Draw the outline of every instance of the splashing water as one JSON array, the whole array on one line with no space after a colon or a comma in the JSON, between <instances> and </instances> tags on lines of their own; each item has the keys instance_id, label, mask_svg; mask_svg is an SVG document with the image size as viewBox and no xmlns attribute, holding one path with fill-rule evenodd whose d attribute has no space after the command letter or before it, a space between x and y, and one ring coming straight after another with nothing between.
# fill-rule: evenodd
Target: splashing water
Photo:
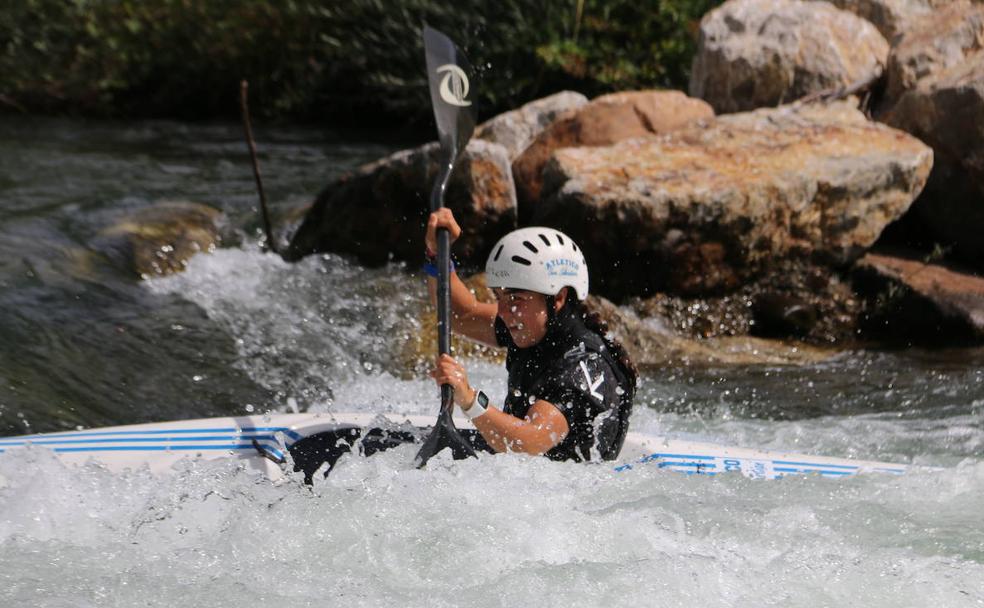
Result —
<instances>
[{"instance_id":1,"label":"splashing water","mask_svg":"<svg viewBox=\"0 0 984 608\"><path fill-rule=\"evenodd\" d=\"M806 477L767 482L726 475L710 478L641 467L619 474L606 465L577 465L507 454L454 463L437 456L422 471L412 468L413 445L366 458L346 455L330 476L308 489L297 478L274 484L228 461L184 462L169 476L155 477L142 470L113 474L95 463L69 469L42 447L0 453L0 607L174 606L194 598L214 606L272 605L419 606L591 606L984 607L984 377L981 352L949 353L846 353L825 363L799 367L644 370L631 425L634 431L770 449L946 466L943 472L916 471L900 477L869 475L840 480ZM27 219L9 220L0 268L0 336L36 347L13 351L0 370L15 388L43 372L56 390L39 395L0 391L0 405L38 421L49 417L20 404L89 397L90 406L65 414L73 424L210 414L214 402L225 400L219 413L278 410L436 413L437 389L426 375L405 369L397 346L414 332L424 285L397 266L368 270L336 256L311 257L291 267L247 244L196 257L184 274L140 285L73 283L44 262L46 252L32 251L27 275L17 259L32 242L50 239L53 226L29 215L35 200L47 204L65 194L44 177L10 195ZM214 156L241 154L238 129L207 136L189 129L141 170L129 142L124 154L99 148L95 157L73 141L66 167L76 183L103 169L99 190L78 197L88 206L146 191L149 199L187 186L203 196L235 189L234 209L249 197L249 174ZM505 371L489 362L465 361L472 382L500 404L505 394ZM311 147L287 142L283 169L311 179L313 168L300 165ZM18 173L55 153L21 142L27 158ZM37 354L48 344L68 358L57 365ZM282 183L280 199L297 197L297 186ZM57 220L64 223L75 212L62 202ZM134 404L110 411L113 398ZM114 345L111 358L94 343ZM173 394L184 400L169 410Z\"/></svg>"},{"instance_id":2,"label":"splashing water","mask_svg":"<svg viewBox=\"0 0 984 608\"><path fill-rule=\"evenodd\" d=\"M632 423L637 430L805 451L869 456L873 452L929 460L948 455L956 466L941 473L916 472L900 477L872 475L837 481L811 477L762 482L729 475L710 479L641 468L617 474L607 466L569 464L511 455L461 462L434 459L424 471L412 468L413 445L368 458L347 456L330 476L309 489L295 479L275 485L227 462L187 463L169 477L155 478L141 470L116 476L95 465L69 470L43 448L0 455L0 547L0 605L168 605L193 593L218 606L290 601L291 605L505 606L531 600L543 605L787 606L979 606L984 600L984 463L963 454L980 446L981 431L971 411L944 418L956 440L941 446L941 419L879 413L774 421L723 414L704 416L659 412L644 406L659 383L650 373ZM292 267L251 250L227 250L195 259L186 274L147 284L153 293L181 293L237 338L241 367L257 381L286 392L332 394L332 399L311 404L314 409L430 413L436 408L436 389L428 378L403 379L393 373L389 338L412 305L401 293L422 297L422 289L395 269L369 272L330 256ZM477 383L503 391L503 370L490 364L468 362ZM363 359L379 364L371 372L357 364Z\"/></svg>"},{"instance_id":3,"label":"splashing water","mask_svg":"<svg viewBox=\"0 0 984 608\"><path fill-rule=\"evenodd\" d=\"M459 462L436 459L424 470L412 469L412 445L367 459L353 456L311 490L296 481L275 485L224 462L190 464L159 480L139 471L115 476L95 465L69 470L43 449L0 455L2 523L0 527L0 601L6 606L166 606L193 595L218 606L288 601L293 605L507 606L530 600L546 606L587 605L746 606L750 605L833 606L975 606L984 601L980 503L984 496L984 464L968 464L940 474L916 473L900 477L873 476L834 481L810 477L764 483L735 476L708 478L641 469L620 475L603 466L580 466L512 455Z\"/></svg>"}]
</instances>

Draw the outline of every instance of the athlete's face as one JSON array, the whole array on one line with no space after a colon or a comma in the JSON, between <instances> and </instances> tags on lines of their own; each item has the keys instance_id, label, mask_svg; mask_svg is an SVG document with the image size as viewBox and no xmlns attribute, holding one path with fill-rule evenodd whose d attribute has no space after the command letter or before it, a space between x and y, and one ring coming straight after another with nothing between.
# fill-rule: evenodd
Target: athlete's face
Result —
<instances>
[{"instance_id":1,"label":"athlete's face","mask_svg":"<svg viewBox=\"0 0 984 608\"><path fill-rule=\"evenodd\" d=\"M546 334L548 317L547 312L547 295L529 291L497 288L493 290L497 299L498 309L498 316L502 319L509 331L513 341L518 348L527 348L535 345L541 341ZM563 305L566 293L562 290L556 299L556 311Z\"/></svg>"}]
</instances>

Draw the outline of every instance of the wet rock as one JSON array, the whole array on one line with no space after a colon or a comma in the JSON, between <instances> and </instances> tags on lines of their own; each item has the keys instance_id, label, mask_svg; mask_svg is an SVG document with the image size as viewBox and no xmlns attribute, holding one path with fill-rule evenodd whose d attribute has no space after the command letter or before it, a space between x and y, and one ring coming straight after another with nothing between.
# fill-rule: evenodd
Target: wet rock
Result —
<instances>
[{"instance_id":1,"label":"wet rock","mask_svg":"<svg viewBox=\"0 0 984 608\"><path fill-rule=\"evenodd\" d=\"M773 365L789 365L813 363L827 359L835 355L836 351L827 348L794 342L785 342L748 336L723 336L707 339L699 339L674 332L666 320L659 317L641 317L629 307L618 307L601 297L589 296L589 308L598 311L608 324L611 332L624 346L635 364L641 367L659 367L766 364Z\"/></svg>"},{"instance_id":2,"label":"wet rock","mask_svg":"<svg viewBox=\"0 0 984 608\"><path fill-rule=\"evenodd\" d=\"M771 292L760 294L754 298L752 308L755 335L766 337L786 336L793 335L799 336L808 335L817 323L819 313L817 308L803 298L787 294Z\"/></svg>"},{"instance_id":3,"label":"wet rock","mask_svg":"<svg viewBox=\"0 0 984 608\"><path fill-rule=\"evenodd\" d=\"M921 232L916 240L930 241L952 249L955 255L980 270L984 270L984 241L980 237L984 229L984 5L969 5L961 1L926 19L924 28L904 36L893 64L893 89L906 89L882 119L885 123L913 134L934 148L934 168L924 193L913 207L908 232Z\"/></svg>"},{"instance_id":4,"label":"wet rock","mask_svg":"<svg viewBox=\"0 0 984 608\"><path fill-rule=\"evenodd\" d=\"M689 90L691 96L706 100L719 113L743 111L793 101L811 93L876 80L883 73L889 50L888 43L873 25L863 19L825 3L794 0L731 0L704 16L701 22L698 49L694 59Z\"/></svg>"},{"instance_id":5,"label":"wet rock","mask_svg":"<svg viewBox=\"0 0 984 608\"><path fill-rule=\"evenodd\" d=\"M424 227L430 208L429 197L434 180L438 173L439 147L435 142L419 148L399 152L345 175L322 191L291 240L284 257L291 262L313 253L326 252L353 254L365 264L380 265L392 259L408 260L415 264L422 259ZM463 231L462 240L453 248L457 259L467 264L484 264L488 248L515 225L516 201L508 154L503 146L481 140L472 140L459 158L447 188L445 202L452 210Z\"/></svg>"},{"instance_id":6,"label":"wet rock","mask_svg":"<svg viewBox=\"0 0 984 608\"><path fill-rule=\"evenodd\" d=\"M122 267L129 268L137 275L145 279L183 271L191 257L200 252L211 252L220 243L219 222L221 211L208 206L191 202L165 201L137 211L118 223L101 232L90 246Z\"/></svg>"},{"instance_id":7,"label":"wet rock","mask_svg":"<svg viewBox=\"0 0 984 608\"><path fill-rule=\"evenodd\" d=\"M477 127L474 137L502 145L506 148L510 162L514 160L526 149L536 136L563 114L587 104L589 100L583 94L570 91L564 91L547 97L530 102L515 110L498 115Z\"/></svg>"},{"instance_id":8,"label":"wet rock","mask_svg":"<svg viewBox=\"0 0 984 608\"><path fill-rule=\"evenodd\" d=\"M861 302L855 297L851 285L835 269L796 258L786 258L777 262L775 266L729 294L691 298L662 293L646 298L632 298L627 305L644 317L661 318L676 334L698 338L714 338L752 335L774 338L791 338L812 344L850 346L856 343L857 318L861 311Z\"/></svg>"},{"instance_id":9,"label":"wet rock","mask_svg":"<svg viewBox=\"0 0 984 608\"><path fill-rule=\"evenodd\" d=\"M782 258L797 255L836 265L852 262L877 239L885 225L902 215L922 188L931 168L932 152L927 146L905 133L869 121L846 102L825 106L797 105L721 117L691 125L657 138L629 140L613 146L557 150L544 170L544 194L532 221L564 230L582 246L591 269L609 269L592 275L592 291L616 298L665 292L675 295L696 295L727 291Z\"/></svg>"},{"instance_id":10,"label":"wet rock","mask_svg":"<svg viewBox=\"0 0 984 608\"><path fill-rule=\"evenodd\" d=\"M984 343L984 278L937 264L928 264L910 255L897 255L867 254L855 266L855 283L859 292L868 299L864 327L865 331L876 337L897 342L950 345Z\"/></svg>"},{"instance_id":11,"label":"wet rock","mask_svg":"<svg viewBox=\"0 0 984 608\"><path fill-rule=\"evenodd\" d=\"M515 161L512 166L520 205L520 218L521 224L531 215L542 189L542 170L552 153L559 148L590 146L606 146L628 139L666 133L696 120L713 117L713 110L703 101L690 98L678 91L631 91L611 94L598 97L585 106L558 119L543 131Z\"/></svg>"}]
</instances>

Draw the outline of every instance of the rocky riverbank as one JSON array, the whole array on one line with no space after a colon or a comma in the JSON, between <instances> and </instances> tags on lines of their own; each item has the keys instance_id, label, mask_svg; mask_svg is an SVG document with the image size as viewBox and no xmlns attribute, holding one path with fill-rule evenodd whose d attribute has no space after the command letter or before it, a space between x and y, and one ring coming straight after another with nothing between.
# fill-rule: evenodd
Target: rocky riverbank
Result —
<instances>
[{"instance_id":1,"label":"rocky riverbank","mask_svg":"<svg viewBox=\"0 0 984 608\"><path fill-rule=\"evenodd\" d=\"M911 344L980 343L984 337L984 299L975 274L984 271L980 235L984 224L984 6L966 1L914 0L904 7L874 0L833 4L792 0L731 0L704 16L689 91L630 91L589 100L568 91L490 120L478 129L449 188L448 202L466 231L455 252L463 266L480 270L491 243L515 225L549 225L567 232L582 246L592 269L592 293L627 305L642 321L688 338L760 337L842 347L884 342ZM428 183L436 169L432 144L385 158L325 187L289 244L294 259L315 251L342 251L374 265L394 257L415 263L419 257ZM928 286L936 277L945 275L945 289ZM617 323L627 334L639 334L626 321ZM903 322L918 310L919 324ZM891 247L894 254L871 254Z\"/></svg>"},{"instance_id":2,"label":"rocky riverbank","mask_svg":"<svg viewBox=\"0 0 984 608\"><path fill-rule=\"evenodd\" d=\"M762 361L798 360L807 343L825 350L877 344L928 345L984 343L984 293L978 276L984 269L980 235L984 220L984 5L963 0L912 0L903 6L878 0L829 3L792 0L731 0L704 16L689 92L666 90L626 91L590 100L578 92L561 92L492 118L479 126L450 180L446 200L465 230L454 251L463 275L482 270L491 243L516 226L548 225L569 233L584 249L592 274L592 290L624 341L636 344L638 359L658 364L684 352L678 340L690 340L695 359L708 362L754 359L721 355L728 349L713 340L751 340ZM371 266L404 259L413 271L420 257L428 191L437 171L436 143L382 157L328 184L292 230L285 257L292 261L317 252L346 253ZM776 343L781 355L761 345Z\"/></svg>"}]
</instances>

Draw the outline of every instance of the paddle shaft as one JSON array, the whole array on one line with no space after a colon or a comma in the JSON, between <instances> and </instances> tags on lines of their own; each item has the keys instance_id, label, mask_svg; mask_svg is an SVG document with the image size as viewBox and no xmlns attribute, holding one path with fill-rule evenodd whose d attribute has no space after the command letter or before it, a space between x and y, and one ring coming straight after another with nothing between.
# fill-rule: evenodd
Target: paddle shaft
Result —
<instances>
[{"instance_id":1,"label":"paddle shaft","mask_svg":"<svg viewBox=\"0 0 984 608\"><path fill-rule=\"evenodd\" d=\"M448 229L442 227L437 230L438 249L437 254L437 266L438 270L437 285L438 333L438 351L440 355L451 353L451 322L450 315L451 309L450 286L450 235ZM445 159L440 179L436 181L431 196L431 210L435 211L444 207L444 194L453 166L453 160ZM443 384L441 388L442 412L453 405L453 387L449 384Z\"/></svg>"},{"instance_id":2,"label":"paddle shaft","mask_svg":"<svg viewBox=\"0 0 984 608\"><path fill-rule=\"evenodd\" d=\"M464 149L474 130L476 107L469 86L470 64L446 35L425 25L423 35L429 85L439 138L439 174L431 193L431 212L444 208L444 196L456 159ZM435 425L418 452L415 461L418 467L424 466L430 457L449 447L455 460L475 455L474 448L464 439L455 427L452 417L454 392L452 385L442 384L441 389L441 408ZM437 230L437 261L438 351L442 355L451 353L450 234L445 227Z\"/></svg>"}]
</instances>

